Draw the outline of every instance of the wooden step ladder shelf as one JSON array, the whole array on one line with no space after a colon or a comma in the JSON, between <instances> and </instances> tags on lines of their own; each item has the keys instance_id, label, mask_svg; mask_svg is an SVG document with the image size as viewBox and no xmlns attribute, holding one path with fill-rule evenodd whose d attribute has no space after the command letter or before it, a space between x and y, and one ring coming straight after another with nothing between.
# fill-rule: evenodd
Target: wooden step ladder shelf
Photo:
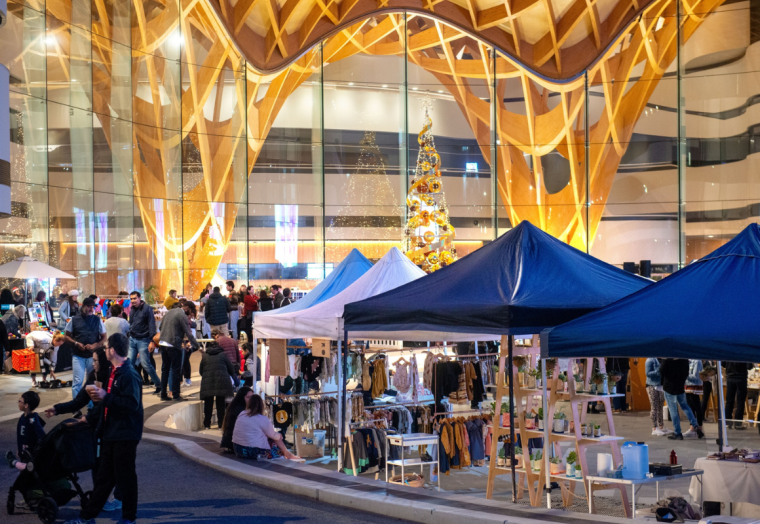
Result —
<instances>
[{"instance_id":1,"label":"wooden step ladder shelf","mask_svg":"<svg viewBox=\"0 0 760 524\"><path fill-rule=\"evenodd\" d=\"M516 469L518 479L515 496L520 500L527 489L531 505L541 506L547 481L546 476L550 451L556 456L561 456L560 442L574 442L583 478L568 477L564 474L549 474L549 481L558 483L561 489L563 506L570 506L576 497L587 499L594 510L593 491L616 489L620 492L621 500L627 517L632 515L626 488L621 484L592 485L590 494L588 485L584 480L590 473L587 456L590 447L609 447L616 468L623 462L618 443L624 439L616 435L612 413L611 399L618 395L590 393L587 388L591 381L594 359L579 359L584 361L584 390L576 392L572 359L562 363L565 369L560 369L560 365L555 365L551 373L547 373L547 407L543 424L548 424L550 430L543 447L543 463L540 470L534 471L531 467ZM513 364L510 374L513 386L513 395L515 435L522 435L523 465L530 465L530 454L527 439L545 437L544 430L526 428L525 415L542 405L543 389L520 387L518 379L518 368ZM510 436L510 427L502 425L501 409L504 397L508 395L508 383L505 384L509 341L505 335L502 339L496 388L494 427L491 449L491 458L486 495L489 499L493 497L494 483L497 476L511 474L511 468L497 465L496 461L499 436ZM599 437L589 437L581 434L581 425L585 423L587 409L590 402L598 402L604 406L608 426L606 434ZM573 423L573 431L564 433L551 431L551 426L560 401L569 402L571 407L568 417ZM538 348L513 348L534 370L540 359ZM558 378L561 372L567 372L567 392L564 382ZM600 373L606 371L604 359L598 359ZM575 493L577 484L583 486L583 495Z\"/></svg>"}]
</instances>

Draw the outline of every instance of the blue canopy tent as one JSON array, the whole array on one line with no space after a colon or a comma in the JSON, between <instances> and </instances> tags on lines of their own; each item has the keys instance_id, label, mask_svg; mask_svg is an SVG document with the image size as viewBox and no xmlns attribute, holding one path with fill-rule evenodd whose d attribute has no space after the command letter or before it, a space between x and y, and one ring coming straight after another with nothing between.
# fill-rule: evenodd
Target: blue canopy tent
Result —
<instances>
[{"instance_id":1,"label":"blue canopy tent","mask_svg":"<svg viewBox=\"0 0 760 524\"><path fill-rule=\"evenodd\" d=\"M760 361L760 240L760 225L752 224L724 246L651 286L592 314L542 333L542 357L662 357L756 362Z\"/></svg>"},{"instance_id":2,"label":"blue canopy tent","mask_svg":"<svg viewBox=\"0 0 760 524\"><path fill-rule=\"evenodd\" d=\"M345 305L344 326L349 331L371 332L380 339L392 330L401 340L493 340L500 335L538 333L544 328L561 324L603 307L647 286L651 281L609 265L558 240L525 221L499 238L451 265L406 285L368 299Z\"/></svg>"},{"instance_id":3,"label":"blue canopy tent","mask_svg":"<svg viewBox=\"0 0 760 524\"><path fill-rule=\"evenodd\" d=\"M603 307L647 286L651 281L629 273L599 260L558 240L524 220L517 226L496 240L449 266L401 287L365 300L346 304L343 317L346 333L360 331L370 338L388 338L388 332L393 332L393 338L404 340L494 340L500 335L507 337L508 369L512 369L513 347L512 337L507 335L538 333L544 328L561 324ZM514 467L515 459L511 454L513 493L516 483ZM510 442L515 442L514 425L510 425ZM500 358L500 373L504 373L505 361ZM513 398L513 383L509 381L509 396ZM513 406L510 401L510 416L514 417ZM545 469L549 469L547 453ZM548 396L544 393L544 404Z\"/></svg>"},{"instance_id":4,"label":"blue canopy tent","mask_svg":"<svg viewBox=\"0 0 760 524\"><path fill-rule=\"evenodd\" d=\"M256 313L255 317L274 315L285 312L291 312L303 310L318 304L340 293L368 271L374 265L355 247L342 262L323 280L312 290L302 298L284 308Z\"/></svg>"},{"instance_id":5,"label":"blue canopy tent","mask_svg":"<svg viewBox=\"0 0 760 524\"><path fill-rule=\"evenodd\" d=\"M749 362L760 361L760 253L760 225L751 224L732 240L708 255L655 284L601 310L553 329L548 329L541 334L541 357L657 357ZM721 410L724 409L722 388L718 388Z\"/></svg>"}]
</instances>

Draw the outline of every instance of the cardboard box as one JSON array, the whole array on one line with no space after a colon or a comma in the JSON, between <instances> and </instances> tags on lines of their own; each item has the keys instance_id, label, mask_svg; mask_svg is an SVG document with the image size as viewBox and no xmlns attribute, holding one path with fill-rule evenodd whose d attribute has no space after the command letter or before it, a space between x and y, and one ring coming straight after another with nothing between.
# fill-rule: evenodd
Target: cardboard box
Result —
<instances>
[{"instance_id":1,"label":"cardboard box","mask_svg":"<svg viewBox=\"0 0 760 524\"><path fill-rule=\"evenodd\" d=\"M295 440L296 454L302 458L320 458L324 456L325 438L325 430L317 430L313 433L304 432L296 430L295 433Z\"/></svg>"},{"instance_id":2,"label":"cardboard box","mask_svg":"<svg viewBox=\"0 0 760 524\"><path fill-rule=\"evenodd\" d=\"M316 357L330 357L331 340L315 338L312 341L312 355Z\"/></svg>"}]
</instances>

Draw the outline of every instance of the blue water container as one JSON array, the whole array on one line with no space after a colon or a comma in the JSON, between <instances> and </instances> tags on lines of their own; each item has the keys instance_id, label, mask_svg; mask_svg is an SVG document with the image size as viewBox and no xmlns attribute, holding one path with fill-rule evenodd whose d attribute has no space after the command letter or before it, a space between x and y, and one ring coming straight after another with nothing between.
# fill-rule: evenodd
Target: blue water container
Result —
<instances>
[{"instance_id":1,"label":"blue water container","mask_svg":"<svg viewBox=\"0 0 760 524\"><path fill-rule=\"evenodd\" d=\"M629 441L623 444L621 449L623 461L622 475L624 479L641 479L645 478L649 470L649 459L648 444Z\"/></svg>"}]
</instances>

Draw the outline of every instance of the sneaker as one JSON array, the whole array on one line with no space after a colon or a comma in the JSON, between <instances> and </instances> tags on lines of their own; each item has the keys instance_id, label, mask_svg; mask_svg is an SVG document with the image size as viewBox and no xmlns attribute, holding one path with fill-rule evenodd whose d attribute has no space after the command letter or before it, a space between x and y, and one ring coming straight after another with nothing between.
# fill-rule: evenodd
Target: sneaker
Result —
<instances>
[{"instance_id":1,"label":"sneaker","mask_svg":"<svg viewBox=\"0 0 760 524\"><path fill-rule=\"evenodd\" d=\"M736 423L733 429L738 430L746 430L747 428L747 427L740 423Z\"/></svg>"},{"instance_id":2,"label":"sneaker","mask_svg":"<svg viewBox=\"0 0 760 524\"><path fill-rule=\"evenodd\" d=\"M696 432L691 429L690 429L685 432L681 435L685 438L694 438L697 436L697 432Z\"/></svg>"},{"instance_id":3,"label":"sneaker","mask_svg":"<svg viewBox=\"0 0 760 524\"><path fill-rule=\"evenodd\" d=\"M160 395L162 390L161 390L160 386L159 388L158 386L152 394L155 395Z\"/></svg>"},{"instance_id":4,"label":"sneaker","mask_svg":"<svg viewBox=\"0 0 760 524\"><path fill-rule=\"evenodd\" d=\"M103 506L102 511L106 512L110 512L122 509L122 501L118 500L111 496L108 500Z\"/></svg>"},{"instance_id":5,"label":"sneaker","mask_svg":"<svg viewBox=\"0 0 760 524\"><path fill-rule=\"evenodd\" d=\"M652 431L652 435L655 436L665 436L667 433L664 431L658 428L657 428Z\"/></svg>"},{"instance_id":6,"label":"sneaker","mask_svg":"<svg viewBox=\"0 0 760 524\"><path fill-rule=\"evenodd\" d=\"M184 379L184 383L183 381L184 386L192 386L192 382L191 379Z\"/></svg>"},{"instance_id":7,"label":"sneaker","mask_svg":"<svg viewBox=\"0 0 760 524\"><path fill-rule=\"evenodd\" d=\"M15 508L18 509L26 510L30 510L29 506L28 505L25 500L22 499L21 501L15 503Z\"/></svg>"},{"instance_id":8,"label":"sneaker","mask_svg":"<svg viewBox=\"0 0 760 524\"><path fill-rule=\"evenodd\" d=\"M86 520L79 518L76 519L67 521L63 524L96 524L96 523L95 519L90 519Z\"/></svg>"},{"instance_id":9,"label":"sneaker","mask_svg":"<svg viewBox=\"0 0 760 524\"><path fill-rule=\"evenodd\" d=\"M699 439L705 438L704 437L705 435L701 428L697 428L696 432Z\"/></svg>"},{"instance_id":10,"label":"sneaker","mask_svg":"<svg viewBox=\"0 0 760 524\"><path fill-rule=\"evenodd\" d=\"M679 433L674 433L670 435L669 434L668 439L673 440L682 440L684 439L683 434Z\"/></svg>"},{"instance_id":11,"label":"sneaker","mask_svg":"<svg viewBox=\"0 0 760 524\"><path fill-rule=\"evenodd\" d=\"M6 455L6 459L11 469L15 469L16 457L13 451L8 451Z\"/></svg>"},{"instance_id":12,"label":"sneaker","mask_svg":"<svg viewBox=\"0 0 760 524\"><path fill-rule=\"evenodd\" d=\"M663 431L666 435L674 432L668 428L664 427L660 430Z\"/></svg>"},{"instance_id":13,"label":"sneaker","mask_svg":"<svg viewBox=\"0 0 760 524\"><path fill-rule=\"evenodd\" d=\"M160 399L161 401L166 402L170 401L173 399L167 396L161 396Z\"/></svg>"}]
</instances>

